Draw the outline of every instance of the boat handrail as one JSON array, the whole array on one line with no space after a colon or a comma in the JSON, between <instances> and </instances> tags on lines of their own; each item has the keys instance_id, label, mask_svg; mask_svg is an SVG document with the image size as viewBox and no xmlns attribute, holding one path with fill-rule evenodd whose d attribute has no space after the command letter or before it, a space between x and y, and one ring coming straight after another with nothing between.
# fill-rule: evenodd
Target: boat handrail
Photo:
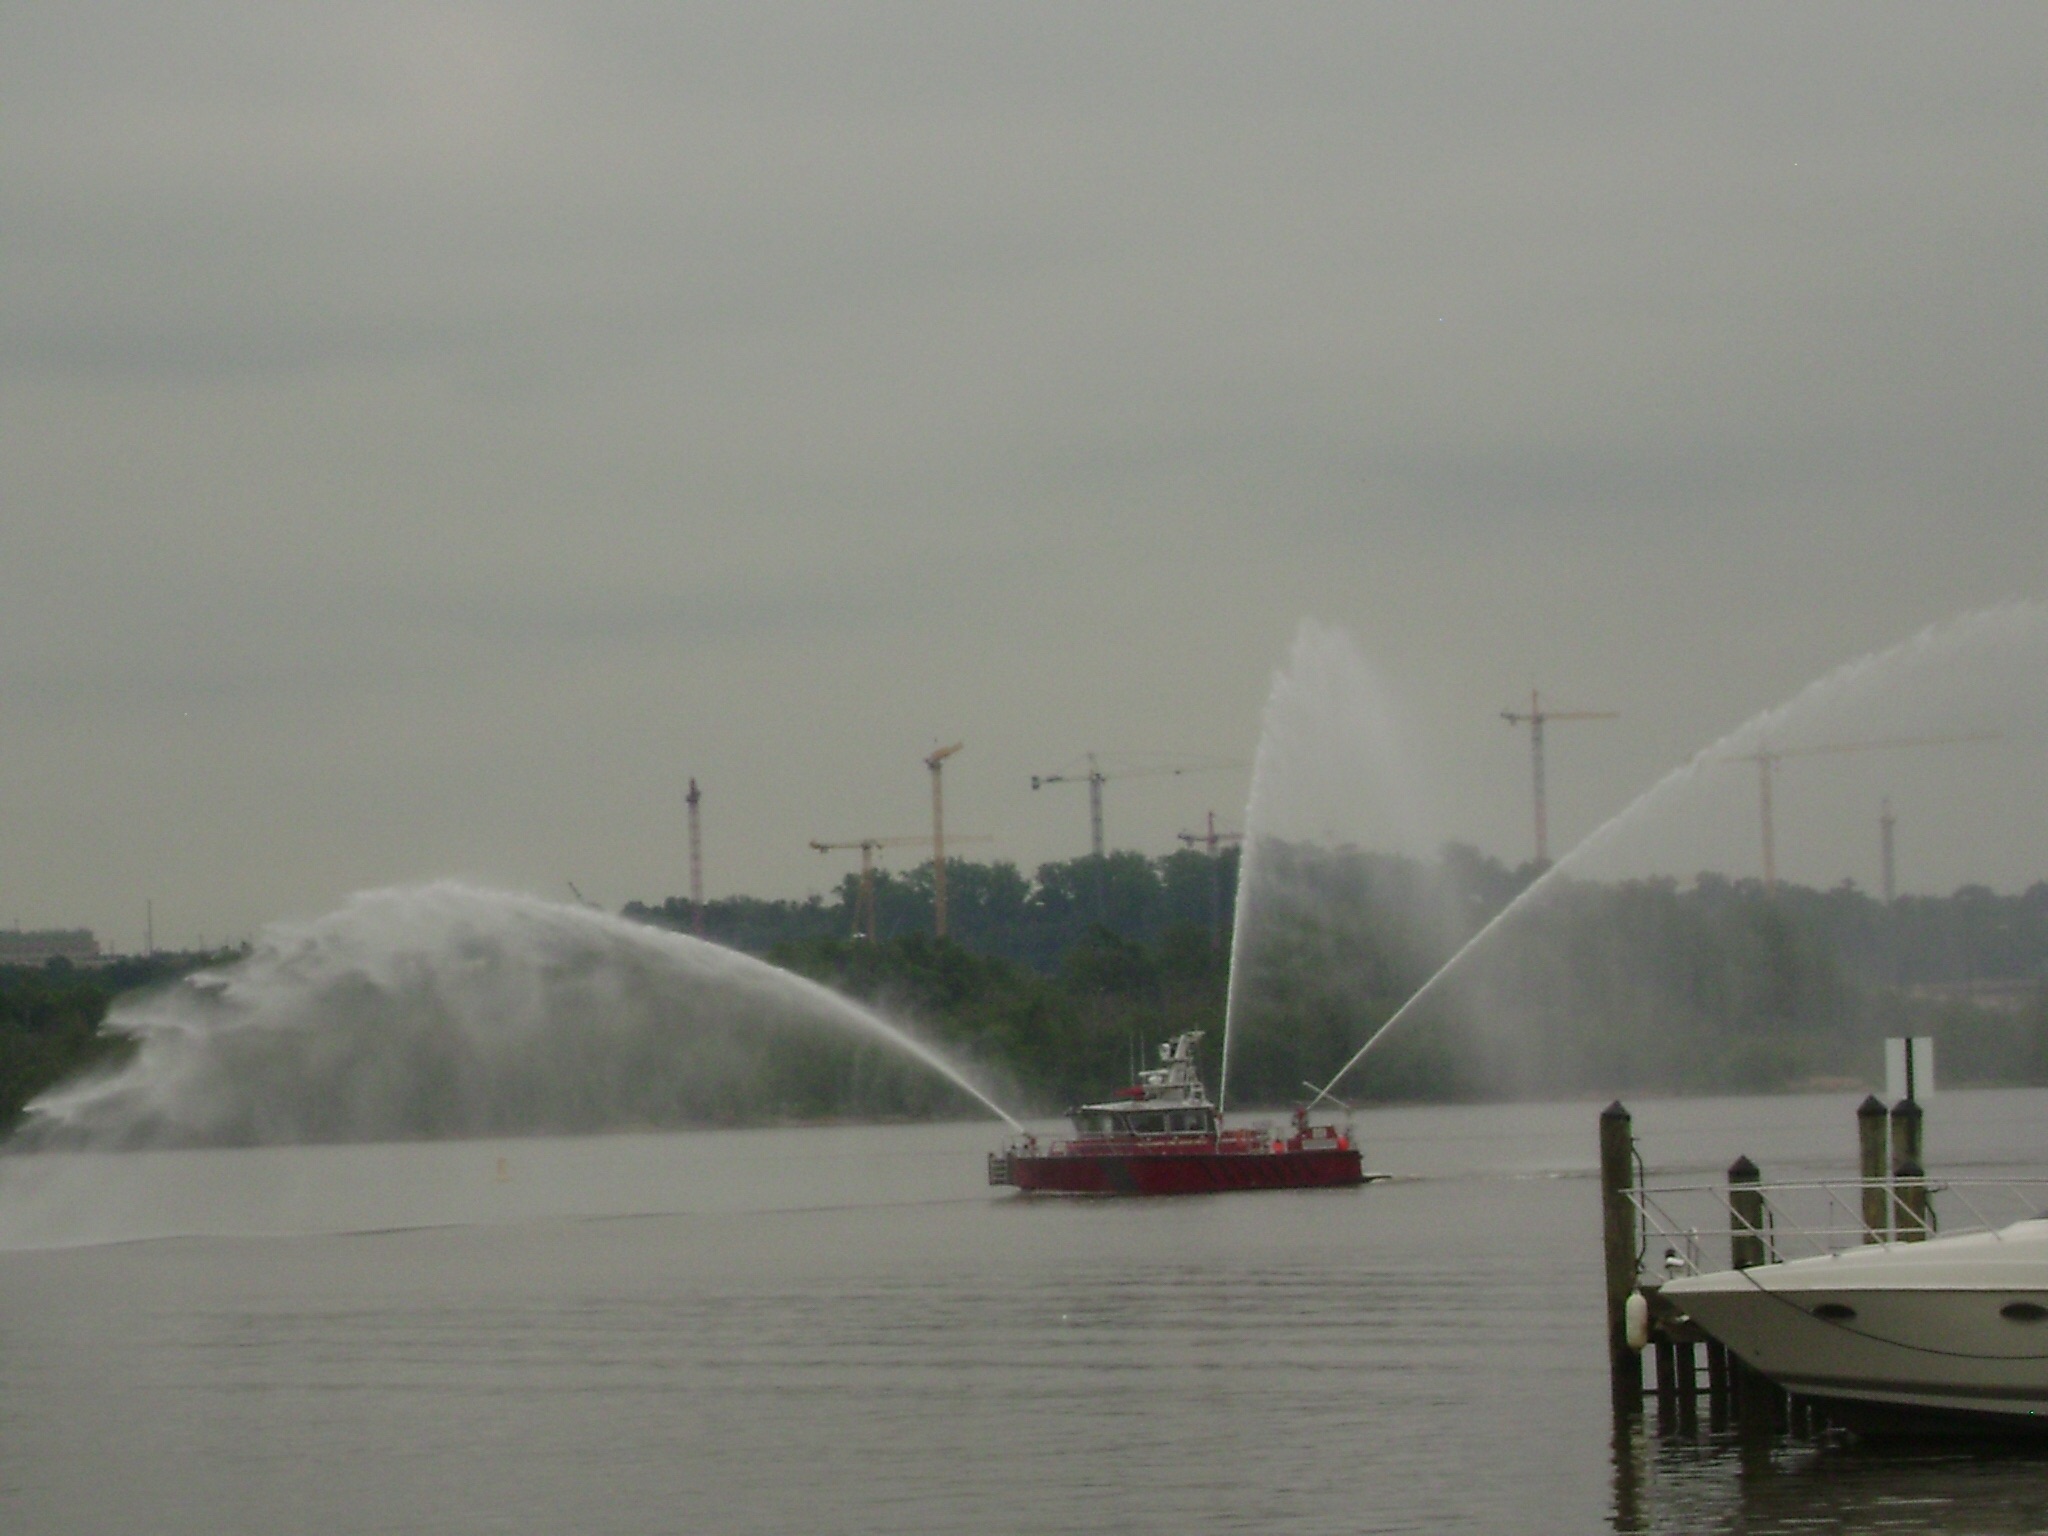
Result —
<instances>
[{"instance_id":1,"label":"boat handrail","mask_svg":"<svg viewBox=\"0 0 2048 1536\"><path fill-rule=\"evenodd\" d=\"M1877 1242L1885 1245L1976 1232L1997 1235L2007 1226L2048 1212L2048 1177L1918 1178L1778 1180L1745 1184L1646 1181L1626 1193L1638 1216L1638 1269L1690 1273L1733 1266L1733 1242L1753 1238L1768 1262L1838 1253ZM1760 1220L1746 1217L1730 1197L1738 1192L1757 1198ZM1866 1194L1879 1196L1876 1227L1866 1219Z\"/></svg>"}]
</instances>

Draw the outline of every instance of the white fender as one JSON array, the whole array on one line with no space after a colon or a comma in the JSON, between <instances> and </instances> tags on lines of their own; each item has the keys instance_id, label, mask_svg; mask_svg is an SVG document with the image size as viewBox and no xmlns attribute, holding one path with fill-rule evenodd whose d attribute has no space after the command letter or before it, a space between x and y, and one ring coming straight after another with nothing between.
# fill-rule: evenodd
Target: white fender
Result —
<instances>
[{"instance_id":1,"label":"white fender","mask_svg":"<svg viewBox=\"0 0 2048 1536\"><path fill-rule=\"evenodd\" d=\"M1646 1347L1650 1338L1650 1309L1647 1300L1640 1291L1633 1291L1626 1299L1624 1310L1625 1339L1630 1348L1639 1351Z\"/></svg>"}]
</instances>

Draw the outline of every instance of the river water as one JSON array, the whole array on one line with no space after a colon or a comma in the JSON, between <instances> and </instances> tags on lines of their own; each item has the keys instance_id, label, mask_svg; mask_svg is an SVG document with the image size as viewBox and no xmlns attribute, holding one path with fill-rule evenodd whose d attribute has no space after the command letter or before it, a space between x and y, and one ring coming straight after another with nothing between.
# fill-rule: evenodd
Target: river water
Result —
<instances>
[{"instance_id":1,"label":"river water","mask_svg":"<svg viewBox=\"0 0 2048 1536\"><path fill-rule=\"evenodd\" d=\"M0 1160L0 1530L15 1536L91 1533L595 1533L1721 1532L2048 1531L2048 1460L2007 1452L1864 1449L1615 1431L1604 1376L1594 1104L1401 1109L1360 1116L1369 1165L1397 1177L1364 1190L1096 1202L1022 1199L983 1183L992 1125L872 1127ZM1636 1103L1637 1129L1653 1168L1713 1171L1745 1152L1775 1175L1853 1165L1851 1096ZM1945 1093L1928 1109L1927 1160L1938 1173L2048 1168L2048 1093Z\"/></svg>"}]
</instances>

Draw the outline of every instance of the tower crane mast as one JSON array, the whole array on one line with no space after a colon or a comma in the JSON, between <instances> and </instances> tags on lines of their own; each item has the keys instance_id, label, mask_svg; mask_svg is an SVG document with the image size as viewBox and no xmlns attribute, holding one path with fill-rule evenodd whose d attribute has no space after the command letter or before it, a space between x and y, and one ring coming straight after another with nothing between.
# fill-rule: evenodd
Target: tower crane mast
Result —
<instances>
[{"instance_id":1,"label":"tower crane mast","mask_svg":"<svg viewBox=\"0 0 2048 1536\"><path fill-rule=\"evenodd\" d=\"M885 848L932 846L933 840L929 835L882 836L840 841L811 840L808 846L821 853L857 849L860 855L859 878L854 909L854 937L872 941L877 935L877 915L874 876L875 853ZM955 836L954 842L991 842L991 837L979 835Z\"/></svg>"},{"instance_id":2,"label":"tower crane mast","mask_svg":"<svg viewBox=\"0 0 2048 1536\"><path fill-rule=\"evenodd\" d=\"M931 775L933 818L932 846L933 850L935 937L944 938L947 933L947 898L942 783L942 771L945 760L963 749L964 742L957 742L929 754L924 760Z\"/></svg>"},{"instance_id":3,"label":"tower crane mast","mask_svg":"<svg viewBox=\"0 0 2048 1536\"><path fill-rule=\"evenodd\" d=\"M1198 846L1206 848L1210 861L1210 923L1212 952L1221 950L1221 874L1220 850L1226 844L1242 844L1245 834L1239 831L1219 831L1216 825L1216 815L1213 810L1207 813L1207 833L1181 832L1177 834L1179 840L1191 848Z\"/></svg>"},{"instance_id":4,"label":"tower crane mast","mask_svg":"<svg viewBox=\"0 0 2048 1536\"><path fill-rule=\"evenodd\" d=\"M1775 861L1773 783L1779 765L1787 758L1822 755L1832 755L1995 740L2000 739L1997 732L1972 732L1957 734L1885 738L1859 742L1833 743L1800 748L1773 749L1765 745L1755 752L1734 754L1723 760L1756 762L1758 770L1763 884L1766 890L1776 890L1777 876ZM1887 866L1886 885L1890 885L1890 872ZM1889 849L1889 832L1886 828L1886 845ZM1888 801L1884 815L1890 817Z\"/></svg>"},{"instance_id":5,"label":"tower crane mast","mask_svg":"<svg viewBox=\"0 0 2048 1536\"><path fill-rule=\"evenodd\" d=\"M1533 779L1535 860L1539 869L1548 865L1547 830L1547 806L1544 749L1544 727L1546 722L1556 720L1598 720L1619 718L1617 711L1547 711L1541 706L1539 693L1532 687L1529 712L1502 711L1500 716L1512 726L1528 723L1531 732L1532 772Z\"/></svg>"},{"instance_id":6,"label":"tower crane mast","mask_svg":"<svg viewBox=\"0 0 2048 1536\"><path fill-rule=\"evenodd\" d=\"M1096 859L1105 856L1103 786L1112 779L1181 775L1217 771L1243 765L1233 762L1193 761L1104 771L1098 753L1084 753L1085 772L1070 768L1051 774L1031 776L1030 786L1035 791L1046 785L1085 782L1089 789L1091 852Z\"/></svg>"},{"instance_id":7,"label":"tower crane mast","mask_svg":"<svg viewBox=\"0 0 2048 1536\"><path fill-rule=\"evenodd\" d=\"M693 931L700 936L704 933L704 901L700 804L702 797L696 780L691 776L685 798L688 821L689 876Z\"/></svg>"}]
</instances>

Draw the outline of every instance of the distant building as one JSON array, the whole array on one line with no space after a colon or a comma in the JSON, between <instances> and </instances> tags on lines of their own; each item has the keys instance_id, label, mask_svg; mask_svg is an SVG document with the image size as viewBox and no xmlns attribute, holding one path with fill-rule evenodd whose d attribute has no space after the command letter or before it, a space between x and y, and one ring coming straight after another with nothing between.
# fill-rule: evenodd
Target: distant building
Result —
<instances>
[{"instance_id":1,"label":"distant building","mask_svg":"<svg viewBox=\"0 0 2048 1536\"><path fill-rule=\"evenodd\" d=\"M12 931L0 930L0 965L39 965L53 959L63 959L78 965L96 964L101 958L100 947L93 933L88 929L23 931L18 929Z\"/></svg>"}]
</instances>

